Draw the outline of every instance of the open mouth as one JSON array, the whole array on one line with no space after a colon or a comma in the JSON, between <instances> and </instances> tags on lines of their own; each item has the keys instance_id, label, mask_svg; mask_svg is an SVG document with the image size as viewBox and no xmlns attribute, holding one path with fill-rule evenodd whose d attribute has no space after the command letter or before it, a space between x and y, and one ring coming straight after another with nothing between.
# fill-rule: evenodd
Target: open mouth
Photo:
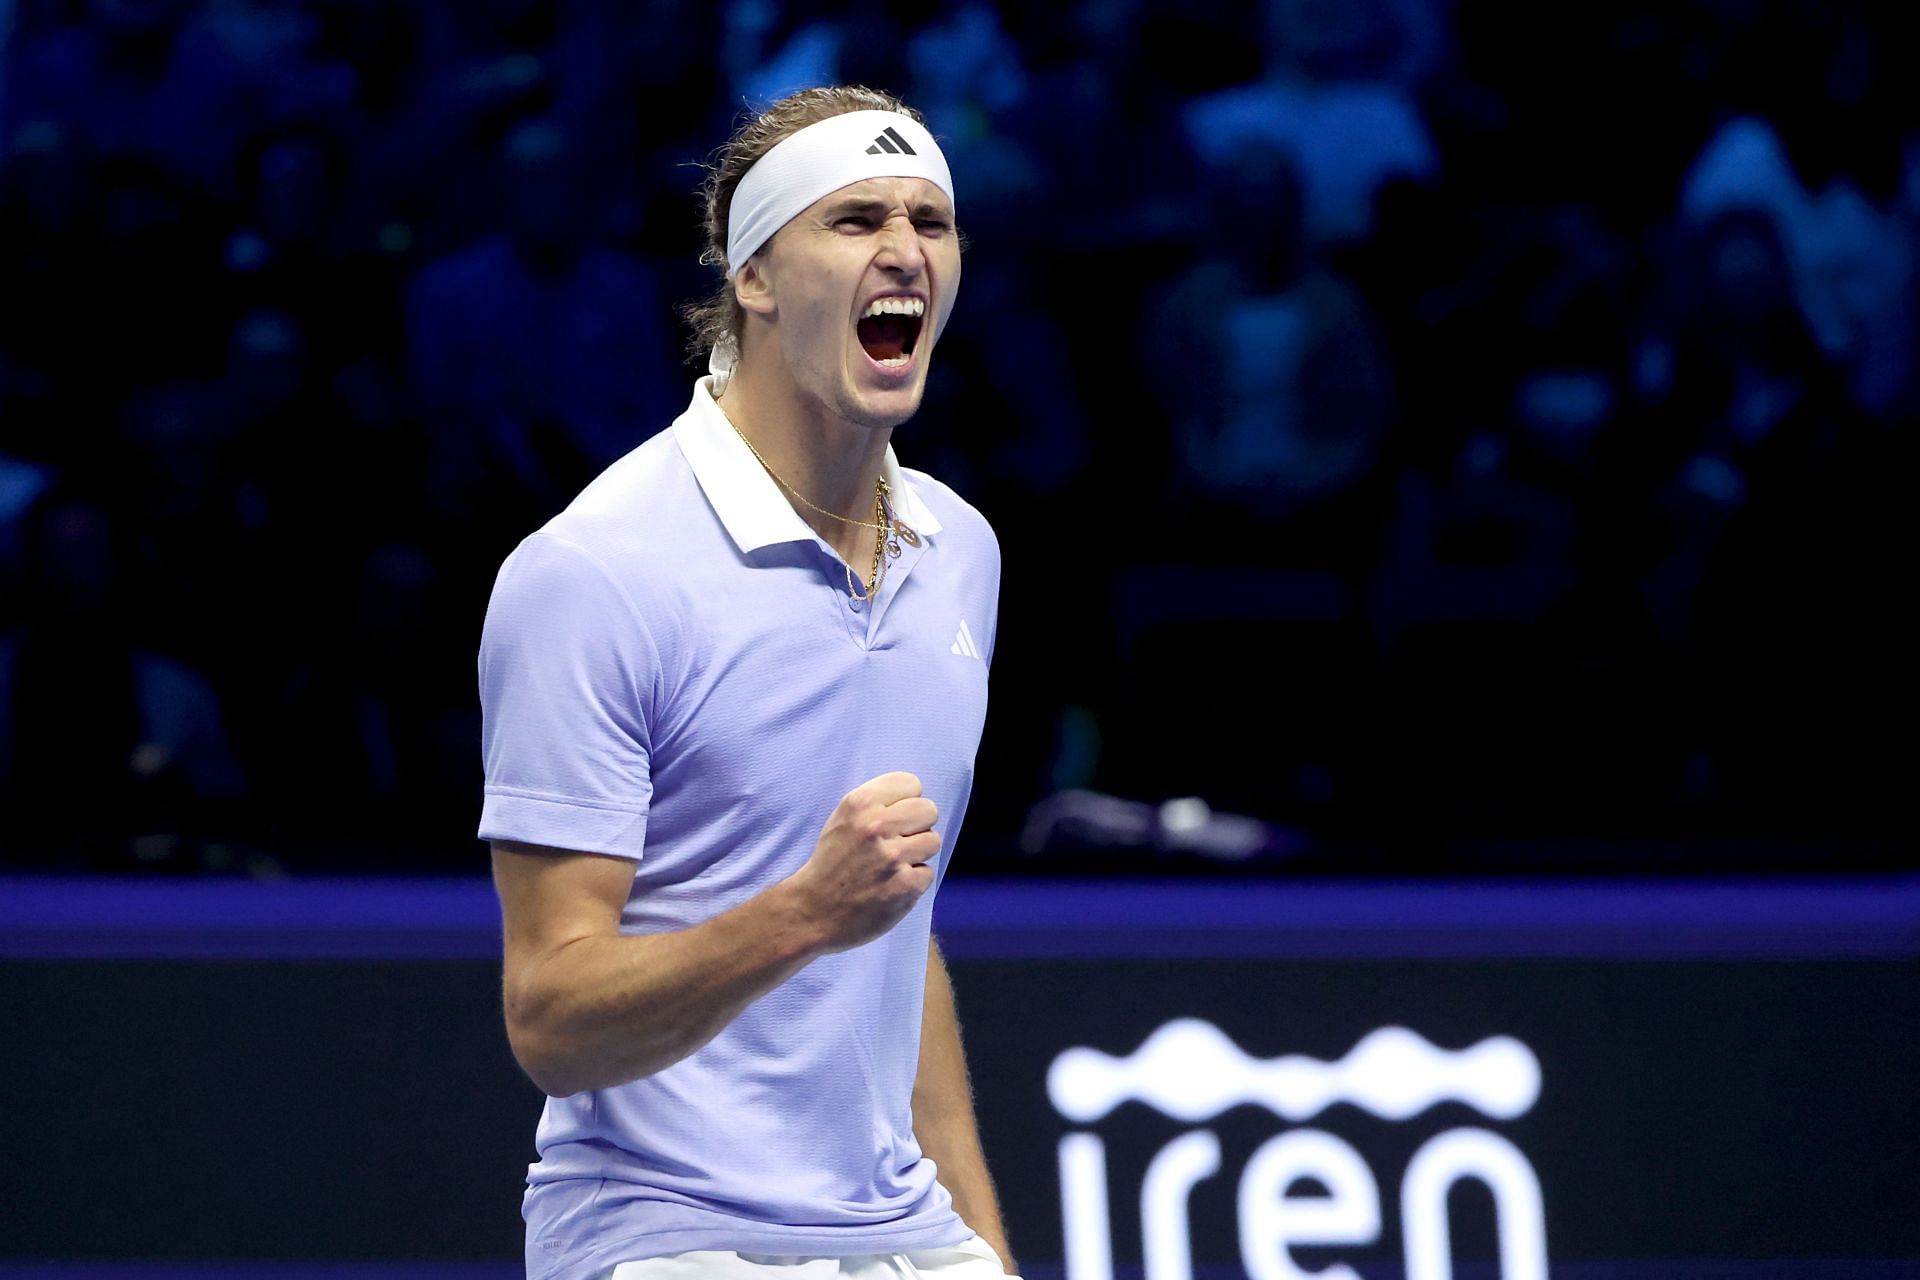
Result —
<instances>
[{"instance_id":1,"label":"open mouth","mask_svg":"<svg viewBox=\"0 0 1920 1280\"><path fill-rule=\"evenodd\" d=\"M884 367L899 368L909 363L922 328L925 310L925 300L917 297L882 297L874 300L856 325L857 336L866 354L876 363Z\"/></svg>"}]
</instances>

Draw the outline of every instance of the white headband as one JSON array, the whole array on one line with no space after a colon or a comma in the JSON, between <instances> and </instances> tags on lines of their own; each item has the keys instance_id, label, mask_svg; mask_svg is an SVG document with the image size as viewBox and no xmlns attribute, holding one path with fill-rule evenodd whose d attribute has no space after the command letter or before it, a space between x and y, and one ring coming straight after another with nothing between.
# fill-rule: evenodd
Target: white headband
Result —
<instances>
[{"instance_id":1,"label":"white headband","mask_svg":"<svg viewBox=\"0 0 1920 1280\"><path fill-rule=\"evenodd\" d=\"M953 183L945 158L928 130L905 115L889 111L865 110L837 115L807 126L782 140L751 166L736 188L730 207L727 258L729 274L737 270L787 222L829 193L856 182L875 177L918 177L934 183L953 201Z\"/></svg>"}]
</instances>

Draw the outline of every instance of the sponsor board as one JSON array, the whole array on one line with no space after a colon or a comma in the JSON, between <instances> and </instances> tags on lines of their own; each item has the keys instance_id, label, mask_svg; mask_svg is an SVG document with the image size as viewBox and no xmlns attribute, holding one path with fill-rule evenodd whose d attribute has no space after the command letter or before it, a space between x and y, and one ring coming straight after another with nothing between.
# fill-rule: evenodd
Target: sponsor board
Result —
<instances>
[{"instance_id":1,"label":"sponsor board","mask_svg":"<svg viewBox=\"0 0 1920 1280\"><path fill-rule=\"evenodd\" d=\"M1510 1036L1493 1037L1455 1053L1439 1048L1405 1027L1383 1027L1367 1035L1343 1058L1332 1063L1297 1055L1261 1060L1249 1056L1213 1023L1180 1018L1160 1027L1124 1059L1088 1047L1072 1047L1055 1058L1048 1075L1048 1096L1060 1117L1077 1125L1094 1125L1120 1105L1136 1101L1182 1123L1203 1124L1240 1105L1258 1106L1301 1126L1342 1102L1390 1122L1412 1120L1443 1102L1462 1103L1492 1120L1510 1120L1529 1111L1540 1095L1541 1067L1529 1047ZM1295 1246L1368 1246L1380 1239L1383 1212L1380 1180L1353 1145L1323 1128L1297 1126L1263 1141L1238 1175L1235 1200L1240 1258L1252 1280L1358 1280L1358 1273L1341 1262L1308 1271L1294 1260ZM1511 1141L1487 1128L1461 1125L1436 1134L1419 1147L1400 1178L1398 1204L1407 1280L1452 1280L1448 1194L1463 1179L1475 1179L1492 1192L1501 1274L1507 1280L1546 1280L1548 1265L1542 1188L1531 1163ZM1198 1186L1223 1174L1220 1140L1211 1129L1194 1127L1166 1142L1141 1172L1137 1194L1146 1280L1192 1280L1189 1202ZM1058 1142L1060 1201L1068 1280L1114 1280L1110 1203L1114 1182L1098 1131L1076 1128Z\"/></svg>"}]
</instances>

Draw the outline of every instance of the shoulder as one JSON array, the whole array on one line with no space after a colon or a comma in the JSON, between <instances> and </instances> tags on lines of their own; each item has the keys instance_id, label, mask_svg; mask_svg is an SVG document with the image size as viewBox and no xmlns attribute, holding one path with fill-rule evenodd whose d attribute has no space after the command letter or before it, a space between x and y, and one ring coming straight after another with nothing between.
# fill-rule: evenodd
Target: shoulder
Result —
<instances>
[{"instance_id":1,"label":"shoulder","mask_svg":"<svg viewBox=\"0 0 1920 1280\"><path fill-rule=\"evenodd\" d=\"M986 516L949 486L924 471L902 466L900 474L912 487L915 495L936 517L941 527L940 538L988 557L997 572L1000 556L998 539Z\"/></svg>"},{"instance_id":2,"label":"shoulder","mask_svg":"<svg viewBox=\"0 0 1920 1280\"><path fill-rule=\"evenodd\" d=\"M671 430L662 430L607 467L566 507L533 536L569 545L637 594L651 587L666 588L679 579L698 572L708 558L726 549L716 537L717 523Z\"/></svg>"},{"instance_id":3,"label":"shoulder","mask_svg":"<svg viewBox=\"0 0 1920 1280\"><path fill-rule=\"evenodd\" d=\"M710 572L712 558L724 552L716 522L670 430L662 430L610 465L561 512L520 542L499 569L488 611L488 630L531 628L542 633L566 626L651 646L670 647L688 619L691 586Z\"/></svg>"},{"instance_id":4,"label":"shoulder","mask_svg":"<svg viewBox=\"0 0 1920 1280\"><path fill-rule=\"evenodd\" d=\"M939 531L931 536L937 562L943 563L957 600L964 604L975 625L983 628L979 637L984 643L981 654L990 664L997 630L1002 573L1002 558L999 540L986 516L951 488L926 473L902 467L901 476L919 500L939 521Z\"/></svg>"}]
</instances>

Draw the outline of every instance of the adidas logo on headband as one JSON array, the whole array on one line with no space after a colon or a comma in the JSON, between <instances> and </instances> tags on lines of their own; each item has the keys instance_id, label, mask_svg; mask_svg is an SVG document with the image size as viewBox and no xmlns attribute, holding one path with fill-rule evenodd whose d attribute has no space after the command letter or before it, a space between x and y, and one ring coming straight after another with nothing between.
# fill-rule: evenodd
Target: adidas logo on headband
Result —
<instances>
[{"instance_id":1,"label":"adidas logo on headband","mask_svg":"<svg viewBox=\"0 0 1920 1280\"><path fill-rule=\"evenodd\" d=\"M866 154L872 155L884 153L917 155L917 151L889 125L881 134L876 137L873 144L866 148Z\"/></svg>"}]
</instances>

